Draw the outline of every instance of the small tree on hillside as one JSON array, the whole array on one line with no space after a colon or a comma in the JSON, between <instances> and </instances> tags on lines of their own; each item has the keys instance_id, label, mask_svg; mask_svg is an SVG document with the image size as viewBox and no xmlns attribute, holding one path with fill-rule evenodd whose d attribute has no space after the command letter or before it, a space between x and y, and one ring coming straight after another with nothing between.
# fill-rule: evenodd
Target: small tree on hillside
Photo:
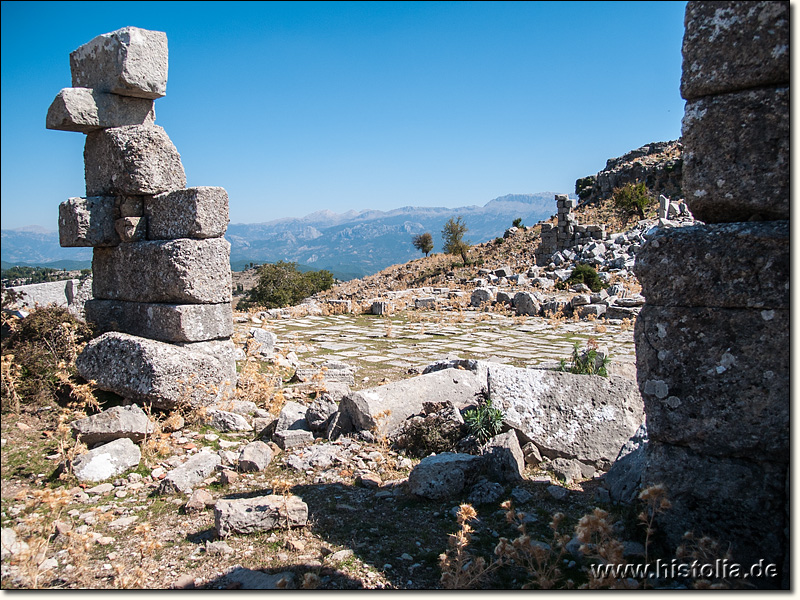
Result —
<instances>
[{"instance_id":1,"label":"small tree on hillside","mask_svg":"<svg viewBox=\"0 0 800 600\"><path fill-rule=\"evenodd\" d=\"M415 235L412 240L413 246L417 249L424 253L426 258L430 252L433 248L433 240L432 235L428 232L426 232L421 234Z\"/></svg>"},{"instance_id":2,"label":"small tree on hillside","mask_svg":"<svg viewBox=\"0 0 800 600\"><path fill-rule=\"evenodd\" d=\"M259 279L257 284L249 293L245 301L241 305L262 306L266 308L278 308L297 304L303 299L320 291L330 289L334 282L333 274L325 270L302 273L297 267L297 263L280 261L273 264L265 264L259 268Z\"/></svg>"},{"instance_id":3,"label":"small tree on hillside","mask_svg":"<svg viewBox=\"0 0 800 600\"><path fill-rule=\"evenodd\" d=\"M446 223L442 231L442 236L444 241L444 245L443 249L445 253L455 255L461 255L465 265L468 263L467 254L470 245L469 241L464 241L464 236L468 229L461 216L455 218L450 218Z\"/></svg>"}]
</instances>

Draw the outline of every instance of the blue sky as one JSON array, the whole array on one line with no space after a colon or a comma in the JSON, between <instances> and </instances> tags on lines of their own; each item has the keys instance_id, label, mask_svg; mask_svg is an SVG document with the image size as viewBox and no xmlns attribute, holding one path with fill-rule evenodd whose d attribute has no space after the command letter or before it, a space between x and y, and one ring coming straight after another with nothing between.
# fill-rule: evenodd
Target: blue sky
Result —
<instances>
[{"instance_id":1,"label":"blue sky","mask_svg":"<svg viewBox=\"0 0 800 600\"><path fill-rule=\"evenodd\" d=\"M601 170L608 159L650 142L679 138L684 102L679 95L684 2L319 2L2 2L0 70L2 81L2 228L7 229L33 225L57 229L57 205L68 197L83 196L83 134L45 130L46 110L60 89L70 86L69 53L95 36L130 25L167 32L169 47L169 77L166 97L156 101L156 123L164 127L181 154L189 185L220 185L228 190L233 223L253 223L303 215L319 210L390 209L408 205L453 207L480 204L509 193L573 192L575 179Z\"/></svg>"}]
</instances>

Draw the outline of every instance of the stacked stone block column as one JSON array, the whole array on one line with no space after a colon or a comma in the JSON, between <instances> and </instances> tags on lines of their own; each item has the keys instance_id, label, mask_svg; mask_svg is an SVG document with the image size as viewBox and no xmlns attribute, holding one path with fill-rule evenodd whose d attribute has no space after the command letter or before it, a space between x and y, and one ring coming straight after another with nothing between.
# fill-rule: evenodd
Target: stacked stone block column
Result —
<instances>
[{"instance_id":1,"label":"stacked stone block column","mask_svg":"<svg viewBox=\"0 0 800 600\"><path fill-rule=\"evenodd\" d=\"M788 587L789 345L789 2L689 2L686 11L681 92L687 101L683 123L683 188L690 211L706 225L660 230L641 248L634 268L647 301L636 322L637 377L645 403L650 442L644 484L664 483L673 506L660 520L660 527L675 546L688 530L731 544L734 560L746 565L762 562L777 566L778 576L761 578L756 584L767 587Z\"/></svg>"},{"instance_id":2,"label":"stacked stone block column","mask_svg":"<svg viewBox=\"0 0 800 600\"><path fill-rule=\"evenodd\" d=\"M93 247L93 299L85 303L86 317L103 334L91 342L77 360L78 373L103 388L133 400L168 408L180 405L205 406L231 394L236 379L232 331L230 245L223 237L228 223L228 197L223 187L187 187L179 153L164 130L155 124L154 100L166 94L168 60L166 34L129 27L99 36L70 54L73 87L58 93L47 114L47 128L86 133L84 156L87 197L69 199L59 206L59 234L62 247Z\"/></svg>"},{"instance_id":3,"label":"stacked stone block column","mask_svg":"<svg viewBox=\"0 0 800 600\"><path fill-rule=\"evenodd\" d=\"M574 247L579 244L586 243L593 239L602 240L607 238L604 224L578 225L576 215L572 212L577 206L577 200L570 199L567 194L556 194L555 199L557 207L557 223L555 227L548 223L541 224L541 242L535 253L536 264L542 266L548 264L552 255L558 251Z\"/></svg>"}]
</instances>

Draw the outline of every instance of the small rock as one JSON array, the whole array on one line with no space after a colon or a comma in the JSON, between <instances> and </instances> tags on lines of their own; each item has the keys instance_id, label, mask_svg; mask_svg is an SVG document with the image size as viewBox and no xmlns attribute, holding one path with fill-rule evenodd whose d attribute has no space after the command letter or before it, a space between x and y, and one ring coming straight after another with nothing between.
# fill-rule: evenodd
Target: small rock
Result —
<instances>
[{"instance_id":1,"label":"small rock","mask_svg":"<svg viewBox=\"0 0 800 600\"><path fill-rule=\"evenodd\" d=\"M184 507L187 513L203 511L208 506L212 506L214 502L213 496L206 490L202 489L198 489L193 492L191 497Z\"/></svg>"},{"instance_id":2,"label":"small rock","mask_svg":"<svg viewBox=\"0 0 800 600\"><path fill-rule=\"evenodd\" d=\"M377 474L370 472L366 472L368 473L361 474L359 478L360 483L365 487L370 488L376 488L380 487L382 483L382 479Z\"/></svg>"},{"instance_id":3,"label":"small rock","mask_svg":"<svg viewBox=\"0 0 800 600\"><path fill-rule=\"evenodd\" d=\"M551 485L547 487L548 493L554 498L558 500L564 499L568 494L568 490L562 486Z\"/></svg>"},{"instance_id":4,"label":"small rock","mask_svg":"<svg viewBox=\"0 0 800 600\"><path fill-rule=\"evenodd\" d=\"M222 471L220 478L220 483L223 485L230 485L236 483L239 479L239 475L234 471L227 469Z\"/></svg>"},{"instance_id":5,"label":"small rock","mask_svg":"<svg viewBox=\"0 0 800 600\"><path fill-rule=\"evenodd\" d=\"M340 562L344 560L353 556L353 551L350 549L344 549L339 551L338 551L331 554L327 557L327 561L332 562Z\"/></svg>"},{"instance_id":6,"label":"small rock","mask_svg":"<svg viewBox=\"0 0 800 600\"><path fill-rule=\"evenodd\" d=\"M183 574L177 579L173 585L173 589L192 589L195 587L194 578L193 576L187 574Z\"/></svg>"},{"instance_id":7,"label":"small rock","mask_svg":"<svg viewBox=\"0 0 800 600\"><path fill-rule=\"evenodd\" d=\"M104 546L112 544L115 540L115 538L108 536L102 536L95 541L100 545Z\"/></svg>"},{"instance_id":8,"label":"small rock","mask_svg":"<svg viewBox=\"0 0 800 600\"><path fill-rule=\"evenodd\" d=\"M235 553L234 549L232 548L223 540L212 542L206 539L205 545L205 549L207 554L212 555L229 555Z\"/></svg>"}]
</instances>

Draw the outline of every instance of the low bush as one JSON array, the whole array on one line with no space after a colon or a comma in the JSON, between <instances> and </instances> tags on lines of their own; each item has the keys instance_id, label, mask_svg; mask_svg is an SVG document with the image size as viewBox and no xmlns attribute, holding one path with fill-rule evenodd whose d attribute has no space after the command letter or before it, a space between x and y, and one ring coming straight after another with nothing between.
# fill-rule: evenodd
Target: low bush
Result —
<instances>
[{"instance_id":1,"label":"low bush","mask_svg":"<svg viewBox=\"0 0 800 600\"><path fill-rule=\"evenodd\" d=\"M464 420L469 430L470 435L473 435L480 443L484 443L496 435L500 433L504 416L501 410L493 407L490 398L485 398L476 409L470 409L464 413Z\"/></svg>"},{"instance_id":2,"label":"low bush","mask_svg":"<svg viewBox=\"0 0 800 600\"><path fill-rule=\"evenodd\" d=\"M610 362L610 357L599 355L597 349L597 342L593 339L587 340L587 349L581 353L579 341L574 343L570 365L566 359L561 359L560 363L559 370L563 372L569 372L575 374L598 375L608 377L607 366Z\"/></svg>"},{"instance_id":3,"label":"low bush","mask_svg":"<svg viewBox=\"0 0 800 600\"><path fill-rule=\"evenodd\" d=\"M279 261L273 264L266 264L260 267L258 283L238 305L243 308L258 307L269 309L296 305L304 299L316 293L330 289L334 282L333 274L327 270L300 272L296 263Z\"/></svg>"},{"instance_id":4,"label":"low bush","mask_svg":"<svg viewBox=\"0 0 800 600\"><path fill-rule=\"evenodd\" d=\"M605 287L607 287L600 279L597 272L591 265L581 263L577 265L573 270L569 278L567 279L565 287L581 283L585 284L594 292L598 292Z\"/></svg>"},{"instance_id":5,"label":"low bush","mask_svg":"<svg viewBox=\"0 0 800 600\"><path fill-rule=\"evenodd\" d=\"M645 217L644 212L645 208L653 202L653 198L648 193L647 187L643 181L638 183L629 183L613 190L612 195L613 200L616 207L626 212L634 212L642 219Z\"/></svg>"}]
</instances>

